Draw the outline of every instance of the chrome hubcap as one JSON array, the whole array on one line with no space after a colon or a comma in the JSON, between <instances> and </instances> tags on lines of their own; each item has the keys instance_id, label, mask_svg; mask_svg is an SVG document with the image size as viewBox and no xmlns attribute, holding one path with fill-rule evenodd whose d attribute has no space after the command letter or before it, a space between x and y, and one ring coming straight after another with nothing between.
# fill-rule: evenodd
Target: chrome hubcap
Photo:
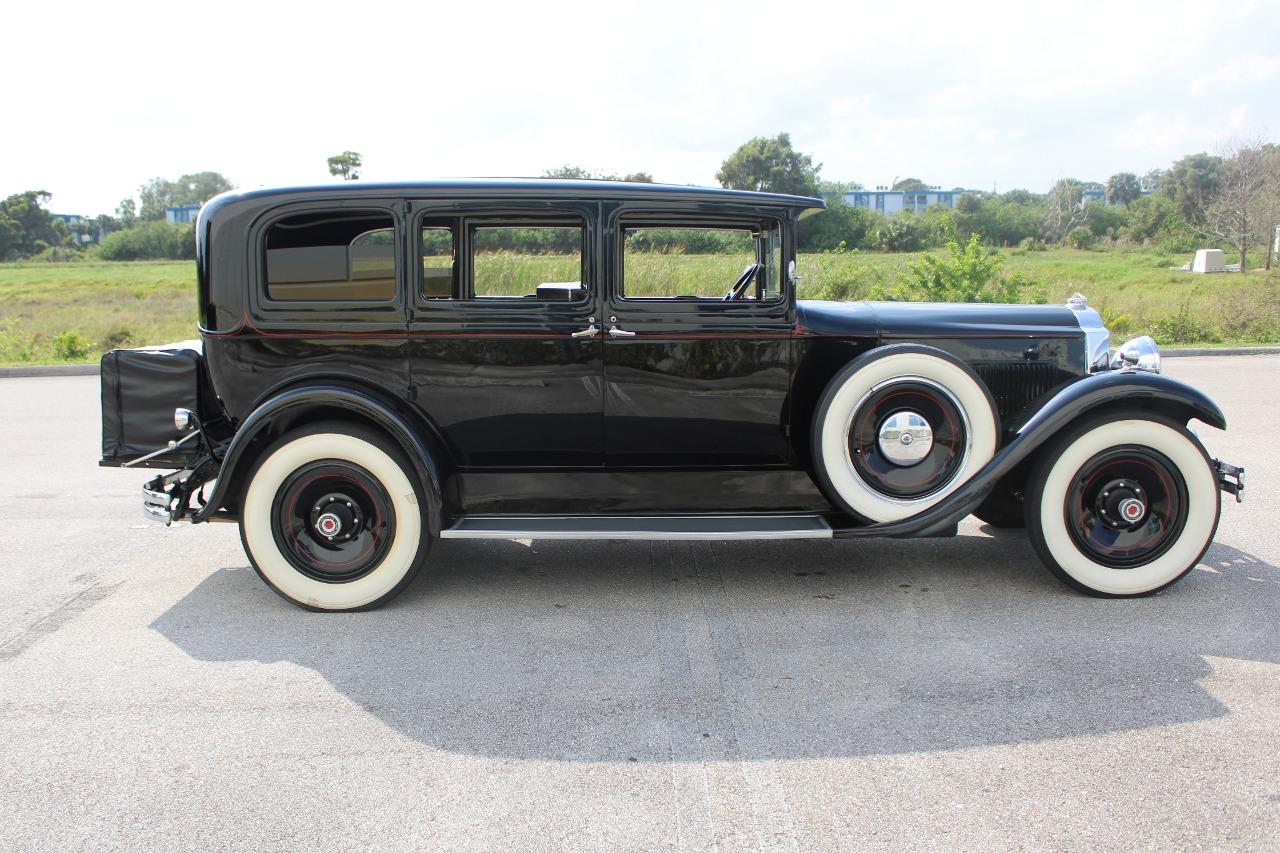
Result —
<instances>
[{"instance_id":1,"label":"chrome hubcap","mask_svg":"<svg viewBox=\"0 0 1280 853\"><path fill-rule=\"evenodd\" d=\"M908 467L918 463L928 456L933 446L933 431L928 421L919 412L904 410L892 414L883 421L878 434L878 446L884 457L893 464L902 467Z\"/></svg>"},{"instance_id":2,"label":"chrome hubcap","mask_svg":"<svg viewBox=\"0 0 1280 853\"><path fill-rule=\"evenodd\" d=\"M1107 525L1117 529L1128 528L1142 521L1148 512L1142 488L1135 480L1119 479L1105 483L1102 493L1098 496L1096 508L1100 516Z\"/></svg>"},{"instance_id":3,"label":"chrome hubcap","mask_svg":"<svg viewBox=\"0 0 1280 853\"><path fill-rule=\"evenodd\" d=\"M316 533L325 540L332 543L345 542L353 538L364 524L363 515L357 503L346 494L330 493L319 500L311 509L312 526Z\"/></svg>"}]
</instances>

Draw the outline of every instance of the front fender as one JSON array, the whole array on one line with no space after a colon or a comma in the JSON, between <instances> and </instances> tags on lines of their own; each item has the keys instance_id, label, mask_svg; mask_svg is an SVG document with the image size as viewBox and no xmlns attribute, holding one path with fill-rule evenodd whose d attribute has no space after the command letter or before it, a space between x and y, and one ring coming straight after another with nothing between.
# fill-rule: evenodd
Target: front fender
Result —
<instances>
[{"instance_id":1,"label":"front fender","mask_svg":"<svg viewBox=\"0 0 1280 853\"><path fill-rule=\"evenodd\" d=\"M1065 423L1102 406L1120 403L1135 408L1149 408L1187 420L1195 418L1219 429L1225 429L1227 424L1223 412L1207 395L1192 386L1156 373L1123 370L1091 375L1071 383L1022 417L1022 425L1015 430L1017 435L1045 429L1055 432Z\"/></svg>"},{"instance_id":2,"label":"front fender","mask_svg":"<svg viewBox=\"0 0 1280 853\"><path fill-rule=\"evenodd\" d=\"M1082 416L1106 406L1123 406L1127 409L1149 409L1188 420L1196 418L1219 429L1226 429L1226 419L1220 408L1202 392L1181 382L1158 374L1135 371L1116 371L1080 378L1038 405L1014 430L1012 438L983 469L953 493L929 509L906 519L867 526L837 530L835 535L841 538L882 536L893 537L927 536L954 525L977 508L999 481L1070 423Z\"/></svg>"},{"instance_id":3,"label":"front fender","mask_svg":"<svg viewBox=\"0 0 1280 853\"><path fill-rule=\"evenodd\" d=\"M441 475L435 459L423 437L396 411L373 395L352 388L333 385L319 385L294 388L274 396L255 409L241 424L222 459L214 489L207 502L191 519L193 523L209 520L232 497L229 493L233 483L241 479L252 458L245 454L256 438L280 420L305 409L321 407L346 410L367 418L388 433L401 447L412 464L425 491L428 503L427 522L430 535L438 536L442 503Z\"/></svg>"}]
</instances>

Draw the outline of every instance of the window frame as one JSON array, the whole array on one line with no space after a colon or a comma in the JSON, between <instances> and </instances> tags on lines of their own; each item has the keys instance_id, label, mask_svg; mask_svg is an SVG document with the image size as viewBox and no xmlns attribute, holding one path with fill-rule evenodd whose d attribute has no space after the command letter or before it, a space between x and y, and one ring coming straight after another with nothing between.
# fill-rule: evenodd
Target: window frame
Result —
<instances>
[{"instance_id":1,"label":"window frame","mask_svg":"<svg viewBox=\"0 0 1280 853\"><path fill-rule=\"evenodd\" d=\"M360 313L383 321L389 315L402 314L405 294L404 239L403 221L393 200L361 200L357 203L318 200L285 205L267 211L250 229L248 237L252 266L247 277L250 284L250 304L255 314L276 318L291 314L336 319L359 319ZM272 227L293 216L324 213L338 216L356 214L373 214L389 218L393 232L394 290L390 298L383 300L343 299L327 300L296 300L271 298L268 286L267 237ZM363 230L358 237L369 232L379 229Z\"/></svg>"},{"instance_id":2,"label":"window frame","mask_svg":"<svg viewBox=\"0 0 1280 853\"><path fill-rule=\"evenodd\" d=\"M787 257L787 236L784 219L780 216L731 213L701 213L655 210L623 210L615 221L614 242L615 246L614 283L610 298L616 304L634 306L748 306L761 309L774 309L788 302L790 286L786 276ZM753 232L766 222L772 224L778 235L779 264L776 273L778 277L778 293L776 298L767 300L741 300L726 302L720 297L627 296L625 289L626 263L626 233L629 228L696 228L708 230L739 231Z\"/></svg>"},{"instance_id":3,"label":"window frame","mask_svg":"<svg viewBox=\"0 0 1280 853\"><path fill-rule=\"evenodd\" d=\"M591 282L592 259L591 254L592 229L589 216L580 209L541 208L533 210L496 205L455 209L445 209L429 206L415 212L409 231L413 234L412 259L413 303L419 312L451 306L474 308L478 306L536 306L540 308L556 307L575 310L588 306L596 297ZM476 296L474 281L474 233L478 228L501 228L569 227L578 229L580 234L579 250L581 294L576 300L549 300L528 296ZM422 229L429 227L450 227L453 232L454 248L453 297L426 297L424 290Z\"/></svg>"}]
</instances>

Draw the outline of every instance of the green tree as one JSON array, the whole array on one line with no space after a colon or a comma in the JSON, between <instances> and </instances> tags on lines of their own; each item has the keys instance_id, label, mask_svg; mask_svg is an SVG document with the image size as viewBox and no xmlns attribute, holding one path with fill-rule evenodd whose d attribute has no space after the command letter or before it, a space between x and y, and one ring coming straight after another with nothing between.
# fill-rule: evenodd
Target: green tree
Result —
<instances>
[{"instance_id":1,"label":"green tree","mask_svg":"<svg viewBox=\"0 0 1280 853\"><path fill-rule=\"evenodd\" d=\"M120 224L124 228L132 228L137 219L137 206L135 200L131 197L127 197L121 201L116 210L116 217Z\"/></svg>"},{"instance_id":2,"label":"green tree","mask_svg":"<svg viewBox=\"0 0 1280 853\"><path fill-rule=\"evenodd\" d=\"M1138 178L1135 174L1128 172L1123 172L1112 175L1106 182L1105 191L1107 202L1112 205L1126 205L1140 197L1142 193L1142 188Z\"/></svg>"},{"instance_id":3,"label":"green tree","mask_svg":"<svg viewBox=\"0 0 1280 853\"><path fill-rule=\"evenodd\" d=\"M327 159L329 173L333 176L339 176L344 180L355 180L359 178L359 170L362 166L362 158L359 152L347 150L338 155L332 156Z\"/></svg>"},{"instance_id":4,"label":"green tree","mask_svg":"<svg viewBox=\"0 0 1280 853\"><path fill-rule=\"evenodd\" d=\"M34 255L52 246L62 245L67 239L68 233L63 223L52 216L45 208L51 198L51 194L42 190L34 190L12 195L0 202L0 259L9 260Z\"/></svg>"},{"instance_id":5,"label":"green tree","mask_svg":"<svg viewBox=\"0 0 1280 853\"><path fill-rule=\"evenodd\" d=\"M1067 236L1073 228L1084 223L1087 217L1087 210L1083 196L1085 185L1074 178L1064 178L1056 182L1049 193L1046 217L1044 223L1046 237L1057 242L1064 242Z\"/></svg>"},{"instance_id":6,"label":"green tree","mask_svg":"<svg viewBox=\"0 0 1280 853\"><path fill-rule=\"evenodd\" d=\"M1268 187L1268 158L1261 139L1247 140L1236 138L1226 144L1223 157L1215 172L1216 187L1195 227L1206 236L1215 237L1232 245L1238 252L1239 272L1245 273L1247 250L1263 236L1261 225L1266 216L1264 212Z\"/></svg>"},{"instance_id":7,"label":"green tree","mask_svg":"<svg viewBox=\"0 0 1280 853\"><path fill-rule=\"evenodd\" d=\"M185 174L174 180L156 177L139 187L140 208L137 215L144 220L159 220L164 218L165 207L193 204L202 204L214 196L234 188L234 184L218 172L205 171L196 173ZM121 219L125 218L122 212L118 209Z\"/></svg>"},{"instance_id":8,"label":"green tree","mask_svg":"<svg viewBox=\"0 0 1280 853\"><path fill-rule=\"evenodd\" d=\"M801 220L797 227L797 239L799 247L805 251L828 251L837 250L842 246L849 249L867 249L873 247L876 235L886 221L884 216L869 209L845 204L836 197L829 204L828 209L820 211Z\"/></svg>"},{"instance_id":9,"label":"green tree","mask_svg":"<svg viewBox=\"0 0 1280 853\"><path fill-rule=\"evenodd\" d=\"M221 173L210 171L197 172L199 173L184 174L174 182L172 204L203 204L215 196L233 189L235 185Z\"/></svg>"},{"instance_id":10,"label":"green tree","mask_svg":"<svg viewBox=\"0 0 1280 853\"><path fill-rule=\"evenodd\" d=\"M727 188L773 192L815 197L819 195L818 187L820 164L815 165L810 156L794 150L788 133L780 133L774 138L755 137L742 145L724 161L715 176L721 185Z\"/></svg>"},{"instance_id":11,"label":"green tree","mask_svg":"<svg viewBox=\"0 0 1280 853\"><path fill-rule=\"evenodd\" d=\"M1202 152L1185 156L1174 163L1165 175L1161 191L1174 200L1185 219L1191 223L1202 223L1209 202L1217 192L1219 184L1219 172L1222 166L1222 158Z\"/></svg>"},{"instance_id":12,"label":"green tree","mask_svg":"<svg viewBox=\"0 0 1280 853\"><path fill-rule=\"evenodd\" d=\"M640 183L653 183L654 179L650 173L639 171L620 176L612 173L594 171L578 166L567 164L560 167L544 171L541 177L548 178L571 180L595 180L616 181Z\"/></svg>"},{"instance_id":13,"label":"green tree","mask_svg":"<svg viewBox=\"0 0 1280 853\"><path fill-rule=\"evenodd\" d=\"M930 188L927 184L918 178L909 177L896 180L890 188L895 191L914 192L921 192L926 191Z\"/></svg>"},{"instance_id":14,"label":"green tree","mask_svg":"<svg viewBox=\"0 0 1280 853\"><path fill-rule=\"evenodd\" d=\"M1000 196L1001 200L1007 203L1021 205L1031 205L1045 202L1046 196L1029 191L1025 189L1014 189L1006 192Z\"/></svg>"},{"instance_id":15,"label":"green tree","mask_svg":"<svg viewBox=\"0 0 1280 853\"><path fill-rule=\"evenodd\" d=\"M830 198L836 197L841 198L847 193L859 191L864 189L863 184L855 181L834 181L820 180L818 183L818 191L823 197Z\"/></svg>"}]
</instances>

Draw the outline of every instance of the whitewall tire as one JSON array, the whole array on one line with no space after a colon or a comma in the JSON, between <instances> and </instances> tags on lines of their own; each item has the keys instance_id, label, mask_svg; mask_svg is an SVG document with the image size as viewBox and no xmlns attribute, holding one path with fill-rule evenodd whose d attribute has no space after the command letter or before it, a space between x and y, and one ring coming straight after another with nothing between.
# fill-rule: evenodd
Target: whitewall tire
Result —
<instances>
[{"instance_id":1,"label":"whitewall tire","mask_svg":"<svg viewBox=\"0 0 1280 853\"><path fill-rule=\"evenodd\" d=\"M952 493L992 459L998 444L997 412L988 390L968 367L940 351L922 346L891 346L863 355L831 379L815 411L812 440L814 470L832 501L849 514L869 522L897 521L924 511ZM927 439L930 450L919 459L904 455L908 449L884 443L896 415L907 433L909 424L919 426L916 449Z\"/></svg>"},{"instance_id":2,"label":"whitewall tire","mask_svg":"<svg viewBox=\"0 0 1280 853\"><path fill-rule=\"evenodd\" d=\"M1154 415L1132 414L1090 419L1069 431L1044 451L1031 473L1026 502L1027 527L1033 546L1046 565L1064 582L1090 594L1113 597L1144 595L1161 590L1180 579L1196 565L1214 539L1220 511L1220 491L1213 465L1200 443L1183 425Z\"/></svg>"},{"instance_id":3,"label":"whitewall tire","mask_svg":"<svg viewBox=\"0 0 1280 853\"><path fill-rule=\"evenodd\" d=\"M429 545L422 519L423 496L414 474L400 450L380 434L351 424L334 423L314 426L286 435L265 453L253 471L241 507L240 530L245 550L259 576L282 597L304 608L328 611L366 610L384 603L408 585L424 560Z\"/></svg>"}]
</instances>

